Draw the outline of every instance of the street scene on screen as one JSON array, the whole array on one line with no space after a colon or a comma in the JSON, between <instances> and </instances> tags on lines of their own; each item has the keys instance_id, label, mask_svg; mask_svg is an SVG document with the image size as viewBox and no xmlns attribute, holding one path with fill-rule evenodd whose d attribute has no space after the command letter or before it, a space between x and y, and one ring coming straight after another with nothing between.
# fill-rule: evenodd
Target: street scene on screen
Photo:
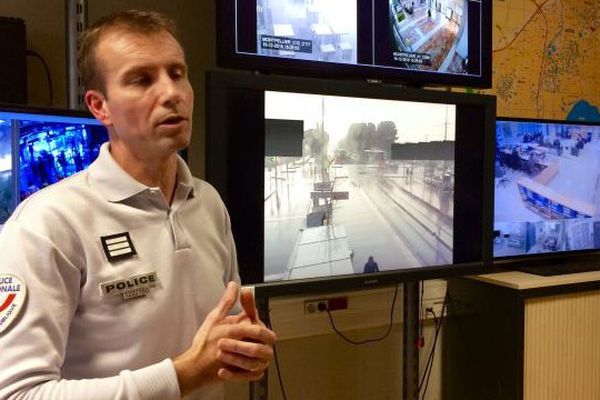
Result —
<instances>
[{"instance_id":1,"label":"street scene on screen","mask_svg":"<svg viewBox=\"0 0 600 400\"><path fill-rule=\"evenodd\" d=\"M412 144L418 150L436 144L450 146L453 155L456 111L453 105L271 92L265 93L265 119L303 121L300 140L294 156L265 156L264 183L265 280L270 281L371 272L439 265L452 264L454 189L454 160L432 154L429 159L394 159L393 145Z\"/></svg>"}]
</instances>

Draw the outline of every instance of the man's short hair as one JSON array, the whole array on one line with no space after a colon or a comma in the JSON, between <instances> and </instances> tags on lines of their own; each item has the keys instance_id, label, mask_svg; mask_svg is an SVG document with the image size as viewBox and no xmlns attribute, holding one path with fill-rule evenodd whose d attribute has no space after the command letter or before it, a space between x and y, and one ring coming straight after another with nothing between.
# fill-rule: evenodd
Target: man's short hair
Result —
<instances>
[{"instance_id":1,"label":"man's short hair","mask_svg":"<svg viewBox=\"0 0 600 400\"><path fill-rule=\"evenodd\" d=\"M98 67L95 55L95 50L103 35L114 30L122 30L125 32L145 34L153 33L157 33L165 31L170 34L179 42L176 24L172 19L163 14L152 11L128 10L110 14L103 17L98 20L83 32L80 38L78 54L78 61L82 87L87 90L89 89L98 90L105 94L105 82L101 72Z\"/></svg>"}]
</instances>

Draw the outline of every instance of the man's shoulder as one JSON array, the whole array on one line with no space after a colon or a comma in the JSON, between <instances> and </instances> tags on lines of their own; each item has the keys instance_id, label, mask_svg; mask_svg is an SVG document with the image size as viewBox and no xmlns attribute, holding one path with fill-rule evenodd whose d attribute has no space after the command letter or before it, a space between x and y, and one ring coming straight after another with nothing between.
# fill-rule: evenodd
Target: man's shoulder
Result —
<instances>
[{"instance_id":1,"label":"man's shoulder","mask_svg":"<svg viewBox=\"0 0 600 400\"><path fill-rule=\"evenodd\" d=\"M59 210L67 210L74 211L74 207L81 204L81 198L91 190L89 184L88 175L87 171L82 171L44 188L32 194L21 202L15 210L12 216L13 219L26 219L30 216L47 215Z\"/></svg>"},{"instance_id":2,"label":"man's shoulder","mask_svg":"<svg viewBox=\"0 0 600 400\"><path fill-rule=\"evenodd\" d=\"M208 182L204 180L199 178L193 177L193 185L195 194L204 200L210 200L215 201L222 202L220 195L213 185Z\"/></svg>"}]
</instances>

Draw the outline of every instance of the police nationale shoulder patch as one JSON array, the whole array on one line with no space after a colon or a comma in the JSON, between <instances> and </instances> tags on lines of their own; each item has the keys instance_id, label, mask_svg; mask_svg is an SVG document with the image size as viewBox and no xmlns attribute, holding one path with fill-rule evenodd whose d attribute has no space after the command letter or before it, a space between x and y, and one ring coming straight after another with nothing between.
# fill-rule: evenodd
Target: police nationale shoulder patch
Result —
<instances>
[{"instance_id":1,"label":"police nationale shoulder patch","mask_svg":"<svg viewBox=\"0 0 600 400\"><path fill-rule=\"evenodd\" d=\"M13 274L0 274L0 333L7 329L17 317L25 302L26 298L26 286L24 280L18 276Z\"/></svg>"}]
</instances>

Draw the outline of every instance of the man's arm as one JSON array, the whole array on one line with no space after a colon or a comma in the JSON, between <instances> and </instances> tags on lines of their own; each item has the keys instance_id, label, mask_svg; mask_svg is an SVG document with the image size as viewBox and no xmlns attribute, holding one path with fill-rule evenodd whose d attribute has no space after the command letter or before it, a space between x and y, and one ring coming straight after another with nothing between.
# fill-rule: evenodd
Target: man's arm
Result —
<instances>
[{"instance_id":1,"label":"man's arm","mask_svg":"<svg viewBox=\"0 0 600 400\"><path fill-rule=\"evenodd\" d=\"M173 360L182 396L199 387L220 380L249 381L259 379L266 369L273 354L273 344L276 338L274 333L268 329L258 320L253 297L247 292L243 292L240 298L244 311L235 316L228 316L229 311L234 307L238 297L238 285L231 281L219 303L209 314L195 336L192 346L185 352Z\"/></svg>"},{"instance_id":2,"label":"man's arm","mask_svg":"<svg viewBox=\"0 0 600 400\"><path fill-rule=\"evenodd\" d=\"M98 379L67 380L60 377L68 339L70 323L77 307L80 294L81 272L45 237L12 221L5 225L0 240L0 273L10 273L21 277L28 290L27 297L18 317L0 335L0 346L2 353L0 360L0 399L58 399L62 400L77 399L105 400L120 399L169 399L180 397L176 375L171 361L167 359L156 364L134 371L125 370L114 376Z\"/></svg>"},{"instance_id":3,"label":"man's arm","mask_svg":"<svg viewBox=\"0 0 600 400\"><path fill-rule=\"evenodd\" d=\"M0 399L24 398L29 399L90 399L94 400L115 399L141 399L146 400L179 398L182 394L211 383L224 380L251 380L261 376L271 356L274 334L255 321L254 312L242 295L242 305L246 310L235 316L226 316L237 300L237 284L231 283L217 307L211 312L198 332L190 349L176 359L184 362L175 365L170 359L136 370L124 370L114 376L95 379L62 379L61 370L65 355L71 321L78 305L82 275L80 270L52 245L48 239L14 222L8 222L0 239L0 250L3 256L0 262L0 273L13 273L22 277L30 290L23 311L11 326L0 335L2 354L0 358Z\"/></svg>"}]
</instances>

